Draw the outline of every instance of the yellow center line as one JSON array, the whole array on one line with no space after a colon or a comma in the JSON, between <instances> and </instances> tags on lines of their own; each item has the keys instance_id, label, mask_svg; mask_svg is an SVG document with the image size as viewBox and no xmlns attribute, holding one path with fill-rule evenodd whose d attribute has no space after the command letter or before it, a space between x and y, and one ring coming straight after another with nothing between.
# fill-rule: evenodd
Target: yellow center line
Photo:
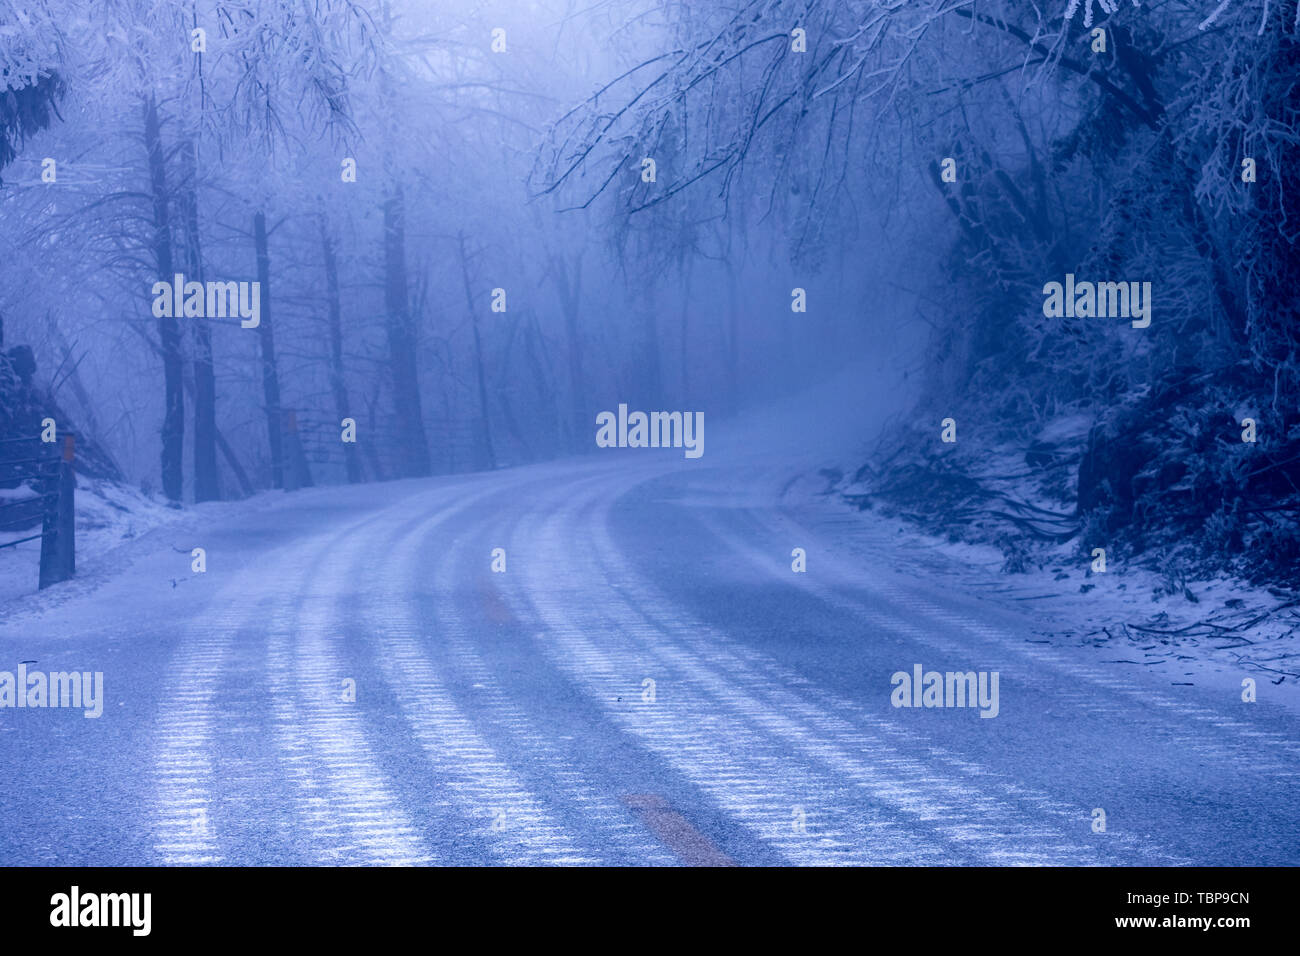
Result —
<instances>
[{"instance_id":1,"label":"yellow center line","mask_svg":"<svg viewBox=\"0 0 1300 956\"><path fill-rule=\"evenodd\" d=\"M691 866L733 866L737 864L671 806L663 796L656 794L629 794L623 796L623 802L637 813L656 836L685 864Z\"/></svg>"}]
</instances>

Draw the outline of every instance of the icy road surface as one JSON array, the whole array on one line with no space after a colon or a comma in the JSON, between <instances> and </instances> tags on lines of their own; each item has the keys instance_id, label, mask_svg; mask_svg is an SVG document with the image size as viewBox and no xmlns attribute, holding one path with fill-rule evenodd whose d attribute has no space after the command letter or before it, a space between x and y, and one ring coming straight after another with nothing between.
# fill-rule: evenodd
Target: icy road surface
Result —
<instances>
[{"instance_id":1,"label":"icy road surface","mask_svg":"<svg viewBox=\"0 0 1300 956\"><path fill-rule=\"evenodd\" d=\"M1243 704L1232 687L1176 686L1140 667L1109 666L1083 651L1030 642L1032 619L928 581L901 564L870 520L809 496L779 494L787 475L630 451L480 475L299 492L200 532L155 531L130 566L0 622L5 668L103 670L108 701L98 721L71 710L0 710L0 862L7 864L676 864L1298 864L1297 719L1262 690L1259 704ZM999 716L981 719L977 709L894 709L890 677L919 663L927 669L1000 672ZM190 573L191 547L207 549L207 573ZM807 573L791 571L792 549L807 551ZM493 548L505 549L506 572L491 571ZM1093 832L1093 809L1106 811L1106 832Z\"/></svg>"}]
</instances>

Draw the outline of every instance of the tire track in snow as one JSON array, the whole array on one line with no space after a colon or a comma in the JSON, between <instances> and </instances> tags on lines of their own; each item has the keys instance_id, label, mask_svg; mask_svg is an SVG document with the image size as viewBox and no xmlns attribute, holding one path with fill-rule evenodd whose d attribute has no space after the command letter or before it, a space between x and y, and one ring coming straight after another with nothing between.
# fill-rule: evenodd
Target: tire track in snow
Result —
<instances>
[{"instance_id":1,"label":"tire track in snow","mask_svg":"<svg viewBox=\"0 0 1300 956\"><path fill-rule=\"evenodd\" d=\"M219 825L225 809L212 793L231 782L215 778L216 751L214 729L221 718L220 686L237 640L245 653L254 645L265 650L267 714L275 747L261 766L245 767L240 782L258 779L272 789L286 777L298 795L288 827L305 831L308 853L320 861L333 861L344 851L371 863L423 861L428 856L411 843L409 829L381 791L369 792L365 753L347 714L329 709L322 680L333 675L326 636L336 600L338 557L330 552L349 538L386 514L382 511L351 522L339 531L308 538L269 552L236 575L211 604L208 619L188 623L164 683L175 690L160 702L158 719L159 753L156 763L155 844L165 862L178 864L215 863L246 856L250 848L238 844L222 849L231 838ZM314 586L322 590L316 596L306 593ZM389 822L379 819L392 811Z\"/></svg>"},{"instance_id":2,"label":"tire track in snow","mask_svg":"<svg viewBox=\"0 0 1300 956\"><path fill-rule=\"evenodd\" d=\"M533 508L545 516L522 524L511 544L516 553L531 553L525 574L526 592L514 599L528 601L547 629L536 638L549 654L621 726L635 734L732 817L794 862L809 864L845 864L951 862L974 858L960 846L935 840L912 819L879 805L833 797L854 784L840 775L830 775L789 754L788 739L772 731L787 729L784 719L734 685L718 679L690 658L666 646L666 635L622 603L614 589L598 608L586 606L586 598L598 592L592 583L604 580L601 563L589 552L581 513L595 506L599 494L612 494L609 477L602 477L557 488ZM641 678L655 676L664 696L653 704L640 703ZM809 814L806 834L792 826L792 814L802 809ZM579 589L556 587L566 579L582 583ZM597 498L583 492L597 484Z\"/></svg>"},{"instance_id":3,"label":"tire track in snow","mask_svg":"<svg viewBox=\"0 0 1300 956\"><path fill-rule=\"evenodd\" d=\"M279 604L277 616L268 622L270 679L277 731L286 770L299 789L298 810L322 856L319 862L356 865L417 865L436 861L397 799L366 737L363 714L340 697L341 681L350 676L340 654L341 617L362 611L355 601L344 602L354 589L357 567L372 564L375 535L407 520L393 507L325 541L314 539L301 546L300 557L310 568L296 605Z\"/></svg>"},{"instance_id":4,"label":"tire track in snow","mask_svg":"<svg viewBox=\"0 0 1300 956\"><path fill-rule=\"evenodd\" d=\"M643 577L625 565L609 534L611 500L605 499L601 508L588 519L584 539L593 542L599 554L599 565L608 581L644 617L654 622L666 640L659 645L686 672L721 696L739 687L751 698L747 715L790 746L815 758L829 770L849 780L872 800L892 806L990 863L1091 865L1102 861L1097 847L1077 840L1077 833L1088 814L1044 798L1036 799L1021 788L1007 789L1000 800L989 793L991 772L967 761L948 761L940 768L932 758L935 751L920 739L858 708L852 708L852 720L825 707L810 682L699 620L684 616L675 607L670 615L657 610L670 606L666 598L650 589ZM722 538L735 551L747 550L742 542ZM903 750L926 751L923 761L907 756Z\"/></svg>"},{"instance_id":5,"label":"tire track in snow","mask_svg":"<svg viewBox=\"0 0 1300 956\"><path fill-rule=\"evenodd\" d=\"M1300 743L1282 734L1260 728L1215 709L1175 697L1104 667L1073 659L1051 645L1027 643L1007 628L993 626L969 614L943 607L895 581L892 574L872 579L871 589L895 605L905 608L920 621L935 621L948 628L973 636L985 645L1030 660L1039 672L1046 669L1064 676L1079 689L1068 698L1078 706L1113 716L1133 713L1130 704L1118 705L1117 698L1136 703L1152 716L1164 720L1175 742L1196 752L1237 766L1241 761L1242 745L1256 747L1257 770L1279 771L1282 776L1296 775L1300 765L1277 763L1278 758L1300 758ZM852 575L837 549L823 545L819 550L839 591L840 604L871 611L856 597ZM1189 732L1188 721L1210 725L1223 732L1224 742ZM779 529L756 512L749 516L789 540L791 532ZM788 515L786 520L797 521L809 536L816 536L816 530ZM1011 612L1001 608L988 608L988 614L1010 617ZM1103 688L1110 696L1089 692L1084 685ZM800 586L809 587L813 582L797 581Z\"/></svg>"},{"instance_id":6,"label":"tire track in snow","mask_svg":"<svg viewBox=\"0 0 1300 956\"><path fill-rule=\"evenodd\" d=\"M437 634L457 678L479 692L474 699L476 721L509 740L517 761L533 779L553 781L546 793L547 802L565 807L565 818L581 820L581 843L595 852L583 861L607 864L629 860L644 865L669 865L677 859L630 817L624 802L595 784L554 739L553 728L525 709L527 702L515 699L496 676L500 669L489 665L473 636L485 634L482 626L471 625L468 609L458 603L456 589L446 583L458 581L469 568L487 568L492 542L507 542L520 517L517 511L495 507L473 514L473 526L458 533L452 546L441 548L443 556L432 575L433 607ZM498 575L487 572L481 577L471 571L471 579L486 593L495 593ZM532 486L495 493L515 499L532 492ZM511 623L521 630L528 626L512 616ZM434 529L426 526L418 532L426 539ZM418 593L418 583L411 581L411 593ZM521 632L516 639L528 641Z\"/></svg>"},{"instance_id":7,"label":"tire track in snow","mask_svg":"<svg viewBox=\"0 0 1300 956\"><path fill-rule=\"evenodd\" d=\"M469 510L498 488L492 487L461 498L384 541L384 559L366 570L377 582L366 603L366 618L375 623L374 644L382 675L397 700L404 719L455 810L469 823L478 823L489 846L506 862L525 864L591 864L599 860L580 851L572 837L483 739L474 725L483 716L475 712L473 721L456 706L443 678L421 646L428 633L418 620L414 607L429 539L450 517ZM464 574L468 565L448 568L445 561L439 566L452 573L451 581ZM446 639L441 630L434 639Z\"/></svg>"},{"instance_id":8,"label":"tire track in snow","mask_svg":"<svg viewBox=\"0 0 1300 956\"><path fill-rule=\"evenodd\" d=\"M1060 679L1094 686L1092 691L1082 687L1064 691L1054 685L1049 692L1061 702L1110 719L1133 721L1135 714L1132 704L1119 698L1127 698L1144 706L1147 702L1145 691L1124 679L1086 665L1077 665L1054 652L1042 653L1042 645L1017 645L1009 632L947 611L928 601L919 600L895 585L871 581L871 590L901 610L891 615L857 596L867 582L861 571L854 577L840 564L829 573L835 584L821 583L821 565L828 562L825 553L818 552L819 574L791 575L786 564L774 557L780 548L758 550L744 546L738 537L711 521L712 530L748 560L788 586L795 586L836 608L856 616L880 631L895 633L957 659L971 660L973 654L995 655L978 657L976 666L1020 674L1025 685L1043 684L1045 672ZM1202 756L1211 756L1240 768L1241 750L1191 733L1185 724L1156 708L1142 706L1141 712L1147 719L1164 721L1161 731L1170 741ZM1008 794L1017 794L1045 812L1073 821L1087 818L1087 808L1075 807L987 770L979 770ZM1189 860L1163 850L1137 834L1107 834L1107 844L1124 848L1123 862L1186 864ZM933 748L935 759L959 767L968 762L939 747ZM842 709L853 709L853 704L818 690L823 699ZM967 635L966 641L951 640L940 636L944 628ZM1008 667L1009 657L1031 658L1028 662ZM1098 703L1097 687L1103 689L1103 703ZM793 541L790 531L783 531L782 538ZM808 541L809 535L797 535L799 541ZM1257 766L1252 770L1267 771L1269 766ZM762 523L751 511L750 520Z\"/></svg>"},{"instance_id":9,"label":"tire track in snow","mask_svg":"<svg viewBox=\"0 0 1300 956\"><path fill-rule=\"evenodd\" d=\"M754 548L710 521L712 531L746 560L786 586L796 586L826 604L861 620L867 627L883 633L889 633L947 656L972 663L965 669L1012 671L1004 657L979 655L969 644L944 638L918 613L889 613L810 578L808 574L792 575L787 565L767 551ZM1031 812L1056 819L1063 833L1082 828L1090 819L1090 808L1065 802L940 746L920 742L920 737L880 719L856 703L811 685L808 691L825 707L856 721L868 721L887 734L914 741L913 746L924 746L933 762L948 767L952 772L976 779L980 788L996 788L1009 800L1023 805ZM1106 846L1093 849L1126 862L1158 863L1165 865L1185 865L1191 861L1167 852L1137 835L1108 832ZM1007 649L1000 645L992 649L995 654L1004 653ZM1033 682L1035 676L1029 670L1025 682Z\"/></svg>"},{"instance_id":10,"label":"tire track in snow","mask_svg":"<svg viewBox=\"0 0 1300 956\"><path fill-rule=\"evenodd\" d=\"M160 704L155 730L159 740L153 770L154 781L153 822L155 848L165 865L215 864L222 861L211 820L212 761L209 744L217 716L214 700L218 676L226 660L232 632L243 622L241 614L228 618L220 617L197 632L193 624L182 639L163 685L172 689Z\"/></svg>"},{"instance_id":11,"label":"tire track in snow","mask_svg":"<svg viewBox=\"0 0 1300 956\"><path fill-rule=\"evenodd\" d=\"M259 619L283 597L264 588L264 581L273 574L283 581L283 569L297 567L300 572L287 581L292 586L301 581L305 569L302 563L286 564L284 555L292 553L294 546L269 551L251 565L239 570L208 605L204 619L187 622L162 684L171 691L159 702L156 728L158 753L154 765L155 797L153 810L156 848L167 865L215 864L224 861L214 819L214 731L220 719L219 688L236 640L259 623Z\"/></svg>"},{"instance_id":12,"label":"tire track in snow","mask_svg":"<svg viewBox=\"0 0 1300 956\"><path fill-rule=\"evenodd\" d=\"M157 751L153 769L155 796L152 809L155 848L166 865L218 864L226 860L216 830L214 798L214 730L221 719L218 692L235 641L241 634L257 626L260 617L282 597L265 589L264 582L270 576L282 576L286 567L300 569L289 583L300 582L305 571L302 563L286 565L284 557L295 545L269 551L249 566L241 569L206 607L204 620L191 620L185 625L161 686L171 689L159 702L156 721Z\"/></svg>"}]
</instances>

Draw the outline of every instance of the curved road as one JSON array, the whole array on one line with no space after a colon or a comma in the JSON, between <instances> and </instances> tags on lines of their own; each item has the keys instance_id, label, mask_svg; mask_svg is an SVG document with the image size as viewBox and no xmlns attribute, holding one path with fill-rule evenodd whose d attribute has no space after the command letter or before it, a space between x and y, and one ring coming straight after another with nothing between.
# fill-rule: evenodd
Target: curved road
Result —
<instances>
[{"instance_id":1,"label":"curved road","mask_svg":"<svg viewBox=\"0 0 1300 956\"><path fill-rule=\"evenodd\" d=\"M156 531L126 566L89 577L31 612L0 623L5 668L103 670L108 702L99 721L65 711L0 711L0 862L102 864L1294 864L1300 861L1295 792L1300 761L1296 718L1264 702L1248 708L1222 692L1155 680L1141 668L1107 666L1080 650L1032 642L1033 620L929 579L869 519L781 489L789 472L719 468L664 452L617 453L473 476L307 491L235 512L220 528ZM926 669L1000 672L999 715L983 720L975 708L892 708L890 676L917 663ZM207 574L190 574L190 547L207 549ZM807 572L791 571L793 548L806 550ZM1106 832L1093 832L1093 808L1105 809ZM495 548L505 549L505 572L491 570Z\"/></svg>"}]
</instances>

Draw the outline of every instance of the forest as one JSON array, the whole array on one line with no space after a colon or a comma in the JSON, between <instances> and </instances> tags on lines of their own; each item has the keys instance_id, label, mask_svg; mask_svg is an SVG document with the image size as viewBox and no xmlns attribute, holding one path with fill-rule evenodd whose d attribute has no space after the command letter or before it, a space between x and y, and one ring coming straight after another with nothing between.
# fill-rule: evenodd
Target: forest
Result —
<instances>
[{"instance_id":1,"label":"forest","mask_svg":"<svg viewBox=\"0 0 1300 956\"><path fill-rule=\"evenodd\" d=\"M78 436L79 475L133 484L179 507L276 489L487 470L593 451L599 414L618 407L691 409L722 417L789 394L863 355L895 354L911 385L882 440L826 470L827 491L866 509L882 508L954 539L999 543L1013 572L1059 543L1152 562L1176 577L1229 574L1300 585L1300 219L1295 208L1300 146L1300 15L1295 0L1048 0L788 0L427 3L419 0L0 0L0 440L36 434L47 417ZM1105 283L1114 309L1047 306L1050 287Z\"/></svg>"}]
</instances>

